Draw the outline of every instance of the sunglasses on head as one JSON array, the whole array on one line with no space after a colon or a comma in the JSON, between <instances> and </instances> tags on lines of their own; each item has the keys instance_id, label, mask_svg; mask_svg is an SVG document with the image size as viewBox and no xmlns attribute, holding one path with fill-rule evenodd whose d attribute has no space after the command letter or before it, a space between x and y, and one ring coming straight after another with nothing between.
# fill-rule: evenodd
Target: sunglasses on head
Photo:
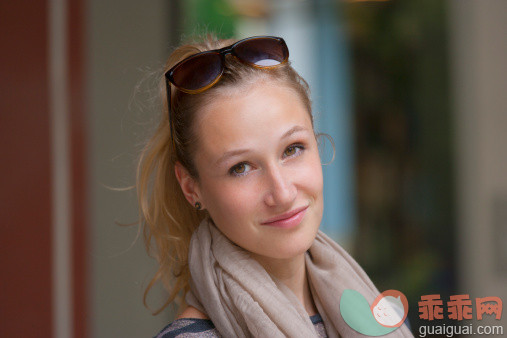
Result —
<instances>
[{"instance_id":1,"label":"sunglasses on head","mask_svg":"<svg viewBox=\"0 0 507 338\"><path fill-rule=\"evenodd\" d=\"M279 37L269 36L256 36L241 40L229 46L218 49L201 52L190 56L181 61L165 73L167 95L169 115L169 122L171 130L171 140L172 138L171 107L171 95L170 84L173 84L180 91L190 94L195 94L200 93L210 88L219 81L224 71L225 65L225 57L228 53L232 55L242 62L256 68L265 69L276 67L287 62L289 55L288 47L283 39Z\"/></svg>"}]
</instances>

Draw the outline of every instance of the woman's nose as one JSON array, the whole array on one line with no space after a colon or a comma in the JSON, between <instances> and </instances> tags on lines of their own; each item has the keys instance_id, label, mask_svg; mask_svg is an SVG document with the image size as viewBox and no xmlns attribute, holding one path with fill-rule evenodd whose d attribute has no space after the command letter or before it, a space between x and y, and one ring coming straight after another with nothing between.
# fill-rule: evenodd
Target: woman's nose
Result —
<instances>
[{"instance_id":1,"label":"woman's nose","mask_svg":"<svg viewBox=\"0 0 507 338\"><path fill-rule=\"evenodd\" d=\"M275 165L270 167L266 170L267 190L265 197L265 201L267 205L272 206L288 204L292 204L296 197L297 193L297 189L293 182L293 178L279 166Z\"/></svg>"}]
</instances>

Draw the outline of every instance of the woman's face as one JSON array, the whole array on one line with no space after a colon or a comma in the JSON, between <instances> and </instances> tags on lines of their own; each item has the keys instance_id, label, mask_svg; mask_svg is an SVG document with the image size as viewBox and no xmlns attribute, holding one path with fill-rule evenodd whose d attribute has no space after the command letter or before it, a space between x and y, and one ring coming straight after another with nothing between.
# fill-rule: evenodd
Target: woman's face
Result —
<instances>
[{"instance_id":1,"label":"woman's face","mask_svg":"<svg viewBox=\"0 0 507 338\"><path fill-rule=\"evenodd\" d=\"M254 254L266 258L290 258L305 252L312 244L321 221L323 209L323 184L322 171L318 149L309 115L299 97L291 90L281 86L265 83L253 85L250 89L232 97L222 96L204 110L197 131L200 136L195 162L199 177L196 187L196 196L209 213L217 227L233 242Z\"/></svg>"}]
</instances>

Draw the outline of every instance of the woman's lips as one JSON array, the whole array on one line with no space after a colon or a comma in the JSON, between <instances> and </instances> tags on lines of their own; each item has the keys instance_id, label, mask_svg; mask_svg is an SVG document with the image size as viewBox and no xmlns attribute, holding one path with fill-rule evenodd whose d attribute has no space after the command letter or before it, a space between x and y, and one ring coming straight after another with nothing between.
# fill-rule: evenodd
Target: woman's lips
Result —
<instances>
[{"instance_id":1,"label":"woman's lips","mask_svg":"<svg viewBox=\"0 0 507 338\"><path fill-rule=\"evenodd\" d=\"M290 228L299 225L306 212L308 206L298 208L289 212L275 217L265 222L261 223L261 225L278 227L285 228Z\"/></svg>"}]
</instances>

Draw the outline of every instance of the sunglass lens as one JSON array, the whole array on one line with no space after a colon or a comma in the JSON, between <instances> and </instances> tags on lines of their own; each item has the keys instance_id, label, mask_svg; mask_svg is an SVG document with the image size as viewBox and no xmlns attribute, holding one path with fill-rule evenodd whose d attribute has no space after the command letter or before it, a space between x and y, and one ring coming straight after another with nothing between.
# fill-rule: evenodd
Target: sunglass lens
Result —
<instances>
[{"instance_id":1,"label":"sunglass lens","mask_svg":"<svg viewBox=\"0 0 507 338\"><path fill-rule=\"evenodd\" d=\"M223 64L222 57L217 53L202 53L188 59L177 67L172 74L174 84L178 87L184 90L197 90L207 86L217 79L223 70Z\"/></svg>"},{"instance_id":2,"label":"sunglass lens","mask_svg":"<svg viewBox=\"0 0 507 338\"><path fill-rule=\"evenodd\" d=\"M288 57L288 49L285 43L281 40L270 38L254 38L240 43L234 47L234 53L236 56L244 61L263 67L275 66L286 61Z\"/></svg>"}]
</instances>

